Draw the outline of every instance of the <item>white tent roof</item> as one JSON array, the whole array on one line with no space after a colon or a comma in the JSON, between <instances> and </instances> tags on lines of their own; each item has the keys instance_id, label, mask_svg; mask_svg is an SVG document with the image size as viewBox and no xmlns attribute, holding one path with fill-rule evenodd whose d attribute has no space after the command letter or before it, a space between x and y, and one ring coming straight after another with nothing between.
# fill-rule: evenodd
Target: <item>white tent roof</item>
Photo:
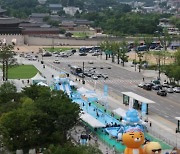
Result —
<instances>
[{"instance_id":1,"label":"white tent roof","mask_svg":"<svg viewBox=\"0 0 180 154\"><path fill-rule=\"evenodd\" d=\"M46 81L46 79L42 77L39 73L39 72L32 78L30 79L33 80L41 80Z\"/></svg>"},{"instance_id":2,"label":"white tent roof","mask_svg":"<svg viewBox=\"0 0 180 154\"><path fill-rule=\"evenodd\" d=\"M175 119L180 120L180 117L175 117Z\"/></svg>"},{"instance_id":3,"label":"white tent roof","mask_svg":"<svg viewBox=\"0 0 180 154\"><path fill-rule=\"evenodd\" d=\"M70 81L70 85L72 86L76 86L78 84L72 81Z\"/></svg>"},{"instance_id":4,"label":"white tent roof","mask_svg":"<svg viewBox=\"0 0 180 154\"><path fill-rule=\"evenodd\" d=\"M146 98L136 94L132 92L123 92L121 93L132 98L140 102L142 102L147 104L151 104L155 103L155 102Z\"/></svg>"},{"instance_id":5,"label":"white tent roof","mask_svg":"<svg viewBox=\"0 0 180 154\"><path fill-rule=\"evenodd\" d=\"M76 90L80 93L85 93L89 91L89 90L83 87L80 88Z\"/></svg>"},{"instance_id":6,"label":"white tent roof","mask_svg":"<svg viewBox=\"0 0 180 154\"><path fill-rule=\"evenodd\" d=\"M48 85L42 82L38 82L37 85L44 86L48 87Z\"/></svg>"},{"instance_id":7,"label":"white tent roof","mask_svg":"<svg viewBox=\"0 0 180 154\"><path fill-rule=\"evenodd\" d=\"M85 96L89 98L92 97L97 97L97 94L95 93L84 93Z\"/></svg>"},{"instance_id":8,"label":"white tent roof","mask_svg":"<svg viewBox=\"0 0 180 154\"><path fill-rule=\"evenodd\" d=\"M105 125L104 124L100 122L95 118L89 114L85 112L83 112L80 117L80 118L94 128L105 127Z\"/></svg>"},{"instance_id":9,"label":"white tent roof","mask_svg":"<svg viewBox=\"0 0 180 154\"><path fill-rule=\"evenodd\" d=\"M125 117L126 115L126 111L120 108L116 108L118 109L113 110L114 113L120 116Z\"/></svg>"}]
</instances>

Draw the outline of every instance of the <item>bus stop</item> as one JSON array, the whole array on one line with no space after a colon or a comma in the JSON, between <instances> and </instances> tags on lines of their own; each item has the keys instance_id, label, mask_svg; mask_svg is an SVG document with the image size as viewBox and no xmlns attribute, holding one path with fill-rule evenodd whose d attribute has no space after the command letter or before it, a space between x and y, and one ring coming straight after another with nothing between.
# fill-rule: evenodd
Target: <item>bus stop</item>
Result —
<instances>
[{"instance_id":1,"label":"bus stop","mask_svg":"<svg viewBox=\"0 0 180 154\"><path fill-rule=\"evenodd\" d=\"M123 104L128 105L129 105L129 108L133 108L141 111L143 115L144 114L148 114L148 108L149 104L154 104L155 102L144 97L132 92L122 92L123 96Z\"/></svg>"}]
</instances>

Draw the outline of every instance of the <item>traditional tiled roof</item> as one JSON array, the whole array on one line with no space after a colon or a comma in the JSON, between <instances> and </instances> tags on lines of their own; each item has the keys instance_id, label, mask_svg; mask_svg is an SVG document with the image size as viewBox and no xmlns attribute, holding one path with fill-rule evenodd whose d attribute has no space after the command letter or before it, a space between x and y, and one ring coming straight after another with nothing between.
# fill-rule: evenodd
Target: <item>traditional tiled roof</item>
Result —
<instances>
[{"instance_id":1,"label":"traditional tiled roof","mask_svg":"<svg viewBox=\"0 0 180 154\"><path fill-rule=\"evenodd\" d=\"M17 24L21 22L22 21L16 18L9 18L11 17L7 18L2 18L4 17L0 18L0 22L1 26L3 24Z\"/></svg>"},{"instance_id":2,"label":"traditional tiled roof","mask_svg":"<svg viewBox=\"0 0 180 154\"><path fill-rule=\"evenodd\" d=\"M60 4L49 4L49 8L62 8L62 5Z\"/></svg>"}]
</instances>

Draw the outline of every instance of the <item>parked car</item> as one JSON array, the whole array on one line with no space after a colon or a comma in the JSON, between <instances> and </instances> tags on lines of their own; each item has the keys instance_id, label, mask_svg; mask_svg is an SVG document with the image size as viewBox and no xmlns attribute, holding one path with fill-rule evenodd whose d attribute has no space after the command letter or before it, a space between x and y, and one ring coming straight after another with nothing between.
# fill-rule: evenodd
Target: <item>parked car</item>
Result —
<instances>
[{"instance_id":1,"label":"parked car","mask_svg":"<svg viewBox=\"0 0 180 154\"><path fill-rule=\"evenodd\" d=\"M79 53L79 56L87 56L87 53Z\"/></svg>"},{"instance_id":2,"label":"parked car","mask_svg":"<svg viewBox=\"0 0 180 154\"><path fill-rule=\"evenodd\" d=\"M143 82L141 83L140 84L139 82L138 87L143 88L144 84L146 83Z\"/></svg>"},{"instance_id":3,"label":"parked car","mask_svg":"<svg viewBox=\"0 0 180 154\"><path fill-rule=\"evenodd\" d=\"M58 60L54 60L53 63L58 64L60 64L60 61Z\"/></svg>"},{"instance_id":4,"label":"parked car","mask_svg":"<svg viewBox=\"0 0 180 154\"><path fill-rule=\"evenodd\" d=\"M146 83L145 85L144 83L143 89L147 90L151 90L152 88L152 86L150 84Z\"/></svg>"},{"instance_id":5,"label":"parked car","mask_svg":"<svg viewBox=\"0 0 180 154\"><path fill-rule=\"evenodd\" d=\"M156 85L152 86L153 91L154 90L158 90L162 89L162 86L160 85Z\"/></svg>"},{"instance_id":6,"label":"parked car","mask_svg":"<svg viewBox=\"0 0 180 154\"><path fill-rule=\"evenodd\" d=\"M164 90L159 90L157 93L157 95L163 96L167 96L167 92Z\"/></svg>"},{"instance_id":7,"label":"parked car","mask_svg":"<svg viewBox=\"0 0 180 154\"><path fill-rule=\"evenodd\" d=\"M174 87L173 90L175 93L180 93L180 87Z\"/></svg>"},{"instance_id":8,"label":"parked car","mask_svg":"<svg viewBox=\"0 0 180 154\"><path fill-rule=\"evenodd\" d=\"M160 85L160 81L158 80L152 80L151 82L155 85Z\"/></svg>"}]
</instances>

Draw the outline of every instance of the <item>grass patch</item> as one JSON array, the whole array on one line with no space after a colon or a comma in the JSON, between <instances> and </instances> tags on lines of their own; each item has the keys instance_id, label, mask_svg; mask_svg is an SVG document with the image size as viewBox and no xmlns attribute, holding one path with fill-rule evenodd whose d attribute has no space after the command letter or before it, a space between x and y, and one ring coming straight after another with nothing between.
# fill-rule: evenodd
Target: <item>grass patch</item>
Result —
<instances>
[{"instance_id":1,"label":"grass patch","mask_svg":"<svg viewBox=\"0 0 180 154\"><path fill-rule=\"evenodd\" d=\"M71 50L76 48L61 47L57 47L53 48L52 47L50 48L44 48L46 51L51 52L63 52L67 50Z\"/></svg>"},{"instance_id":2,"label":"grass patch","mask_svg":"<svg viewBox=\"0 0 180 154\"><path fill-rule=\"evenodd\" d=\"M8 78L11 79L28 79L33 77L37 74L38 70L32 65L20 65L18 66L14 66L9 68L8 71Z\"/></svg>"},{"instance_id":3,"label":"grass patch","mask_svg":"<svg viewBox=\"0 0 180 154\"><path fill-rule=\"evenodd\" d=\"M73 35L73 37L82 38L88 38L89 36L89 34L85 32L74 32Z\"/></svg>"}]
</instances>

